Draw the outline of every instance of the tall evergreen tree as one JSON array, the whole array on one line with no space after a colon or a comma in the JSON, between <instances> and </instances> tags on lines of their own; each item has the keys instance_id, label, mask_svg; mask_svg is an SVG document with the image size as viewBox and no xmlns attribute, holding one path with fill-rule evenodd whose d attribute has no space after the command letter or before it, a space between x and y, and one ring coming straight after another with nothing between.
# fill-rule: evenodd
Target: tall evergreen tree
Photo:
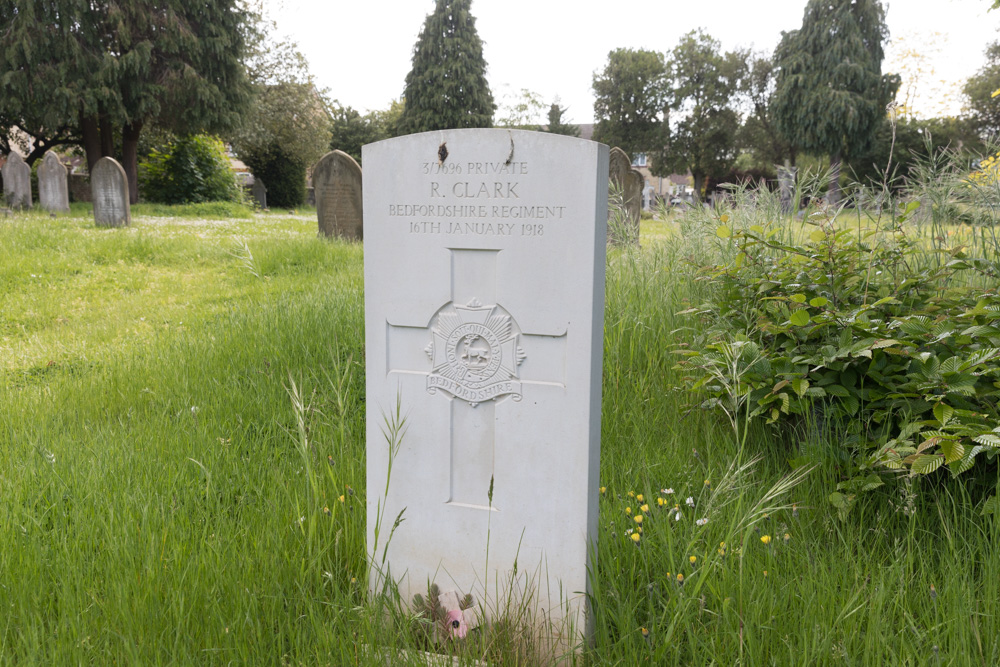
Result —
<instances>
[{"instance_id":1,"label":"tall evergreen tree","mask_svg":"<svg viewBox=\"0 0 1000 667\"><path fill-rule=\"evenodd\" d=\"M471 0L436 0L435 11L426 18L414 49L411 72L406 76L404 93L405 105L399 124L398 134L406 134L441 129L491 127L496 106L486 78L487 65L483 57L483 43L475 29L475 19L470 12Z\"/></svg>"},{"instance_id":2,"label":"tall evergreen tree","mask_svg":"<svg viewBox=\"0 0 1000 667\"><path fill-rule=\"evenodd\" d=\"M833 204L839 200L839 176L841 161L862 155L869 149L887 104L892 100L899 85L898 75L882 75L883 45L888 36L883 5L877 0L810 0L806 6L801 29L784 33L774 55L780 70L772 103L776 127L789 141L809 154L830 156L832 180L828 197Z\"/></svg>"},{"instance_id":3,"label":"tall evergreen tree","mask_svg":"<svg viewBox=\"0 0 1000 667\"><path fill-rule=\"evenodd\" d=\"M0 33L0 135L16 125L44 145L59 143L79 143L85 148L89 166L105 155L120 158L128 176L132 199L136 201L136 155L140 132L152 122L178 132L220 131L236 125L250 100L243 59L247 46L246 36L254 18L235 0L211 0L195 3L177 0L0 0L0 24L7 28Z\"/></svg>"},{"instance_id":4,"label":"tall evergreen tree","mask_svg":"<svg viewBox=\"0 0 1000 667\"><path fill-rule=\"evenodd\" d=\"M559 134L576 137L580 137L580 129L578 125L563 122L562 117L566 110L557 103L552 103L548 113L548 124L545 131L550 133Z\"/></svg>"}]
</instances>

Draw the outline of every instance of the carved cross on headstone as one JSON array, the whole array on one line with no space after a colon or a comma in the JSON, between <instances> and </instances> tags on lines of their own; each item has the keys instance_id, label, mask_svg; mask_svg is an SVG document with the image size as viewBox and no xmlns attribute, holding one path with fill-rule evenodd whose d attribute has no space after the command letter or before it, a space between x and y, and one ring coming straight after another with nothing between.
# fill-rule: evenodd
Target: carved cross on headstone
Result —
<instances>
[{"instance_id":1,"label":"carved cross on headstone","mask_svg":"<svg viewBox=\"0 0 1000 667\"><path fill-rule=\"evenodd\" d=\"M495 511L502 509L490 504L489 492L493 476L496 441L496 410L507 400L520 401L530 386L540 384L565 387L566 331L555 333L527 333L520 330L514 317L497 302L496 263L499 250L451 248L451 301L431 314L427 322L412 325L387 323L386 367L389 373L425 374L427 392L447 397L451 416L450 485L447 503Z\"/></svg>"}]
</instances>

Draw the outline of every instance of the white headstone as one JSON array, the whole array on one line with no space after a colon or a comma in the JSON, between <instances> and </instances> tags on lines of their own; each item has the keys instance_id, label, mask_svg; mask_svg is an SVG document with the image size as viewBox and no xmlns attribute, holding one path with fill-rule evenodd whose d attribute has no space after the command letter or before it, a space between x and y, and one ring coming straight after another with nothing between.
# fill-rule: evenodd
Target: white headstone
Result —
<instances>
[{"instance_id":1,"label":"white headstone","mask_svg":"<svg viewBox=\"0 0 1000 667\"><path fill-rule=\"evenodd\" d=\"M130 222L130 209L128 181L124 170L118 162L110 157L102 157L96 162L90 175L90 179L95 222L97 226L112 227L128 226Z\"/></svg>"},{"instance_id":2,"label":"white headstone","mask_svg":"<svg viewBox=\"0 0 1000 667\"><path fill-rule=\"evenodd\" d=\"M517 568L518 590L533 586L538 618L552 621L557 632L584 633L588 567L597 533L608 158L607 146L571 137L523 131L464 129L410 135L364 146L364 227L367 391L367 473L368 551L374 565L371 586L378 588L385 574L398 582L404 601L436 582L443 592L471 593L490 615L507 601L495 599ZM385 493L391 453L384 433L387 419L397 408L407 419ZM389 541L384 566L382 552L399 511L404 519Z\"/></svg>"},{"instance_id":3,"label":"white headstone","mask_svg":"<svg viewBox=\"0 0 1000 667\"><path fill-rule=\"evenodd\" d=\"M15 152L10 152L2 168L4 196L10 209L30 209L32 205L31 180L31 169L19 154Z\"/></svg>"},{"instance_id":4,"label":"white headstone","mask_svg":"<svg viewBox=\"0 0 1000 667\"><path fill-rule=\"evenodd\" d=\"M58 157L53 151L47 151L38 170L38 183L39 201L42 208L50 212L63 211L69 211L68 187L67 170Z\"/></svg>"}]
</instances>

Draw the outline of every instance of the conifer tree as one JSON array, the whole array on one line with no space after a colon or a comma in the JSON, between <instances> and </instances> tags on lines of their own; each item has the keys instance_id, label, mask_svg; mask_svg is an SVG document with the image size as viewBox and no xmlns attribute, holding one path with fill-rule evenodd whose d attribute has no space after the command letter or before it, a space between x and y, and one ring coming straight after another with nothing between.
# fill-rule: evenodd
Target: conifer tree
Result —
<instances>
[{"instance_id":1,"label":"conifer tree","mask_svg":"<svg viewBox=\"0 0 1000 667\"><path fill-rule=\"evenodd\" d=\"M777 80L773 106L776 127L793 144L809 154L830 156L832 179L828 197L832 204L839 200L838 182L841 162L861 155L869 149L887 104L892 100L899 85L899 76L882 74L883 45L888 37L884 8L879 0L810 0L806 7L801 29L783 33L775 55L780 70Z\"/></svg>"},{"instance_id":2,"label":"conifer tree","mask_svg":"<svg viewBox=\"0 0 1000 667\"><path fill-rule=\"evenodd\" d=\"M440 129L491 127L496 106L486 78L486 65L482 51L483 44L475 28L475 20L470 11L471 0L436 0L435 10L426 19L414 49L411 70L405 79L405 106L399 122L398 134L406 134Z\"/></svg>"},{"instance_id":3,"label":"conifer tree","mask_svg":"<svg viewBox=\"0 0 1000 667\"><path fill-rule=\"evenodd\" d=\"M550 133L566 135L576 137L580 137L580 130L578 125L563 122L562 117L566 110L557 103L552 103L548 115L548 124L546 131Z\"/></svg>"}]
</instances>

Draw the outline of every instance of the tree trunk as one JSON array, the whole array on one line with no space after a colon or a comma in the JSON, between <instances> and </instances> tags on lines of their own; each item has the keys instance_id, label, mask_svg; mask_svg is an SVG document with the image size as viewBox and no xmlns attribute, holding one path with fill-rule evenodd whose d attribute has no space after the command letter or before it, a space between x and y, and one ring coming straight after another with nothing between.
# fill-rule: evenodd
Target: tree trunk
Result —
<instances>
[{"instance_id":1,"label":"tree trunk","mask_svg":"<svg viewBox=\"0 0 1000 667\"><path fill-rule=\"evenodd\" d=\"M88 173L91 173L98 159L102 158L101 151L100 132L96 117L92 116L85 116L81 110L80 115L80 125L87 162Z\"/></svg>"},{"instance_id":2,"label":"tree trunk","mask_svg":"<svg viewBox=\"0 0 1000 667\"><path fill-rule=\"evenodd\" d=\"M143 123L139 120L132 123L125 123L122 130L122 140L123 156L122 165L128 180L130 204L136 204L138 200L137 173L137 154L138 142Z\"/></svg>"},{"instance_id":3,"label":"tree trunk","mask_svg":"<svg viewBox=\"0 0 1000 667\"><path fill-rule=\"evenodd\" d=\"M832 206L838 205L841 197L839 182L842 160L839 151L830 156L830 174L831 181L828 190L827 203Z\"/></svg>"},{"instance_id":4,"label":"tree trunk","mask_svg":"<svg viewBox=\"0 0 1000 667\"><path fill-rule=\"evenodd\" d=\"M110 118L107 114L102 112L99 116L100 142L101 157L115 157L114 142L114 135Z\"/></svg>"},{"instance_id":5,"label":"tree trunk","mask_svg":"<svg viewBox=\"0 0 1000 667\"><path fill-rule=\"evenodd\" d=\"M704 175L696 172L692 172L694 191L692 197L692 204L701 203L701 192L704 181Z\"/></svg>"}]
</instances>

